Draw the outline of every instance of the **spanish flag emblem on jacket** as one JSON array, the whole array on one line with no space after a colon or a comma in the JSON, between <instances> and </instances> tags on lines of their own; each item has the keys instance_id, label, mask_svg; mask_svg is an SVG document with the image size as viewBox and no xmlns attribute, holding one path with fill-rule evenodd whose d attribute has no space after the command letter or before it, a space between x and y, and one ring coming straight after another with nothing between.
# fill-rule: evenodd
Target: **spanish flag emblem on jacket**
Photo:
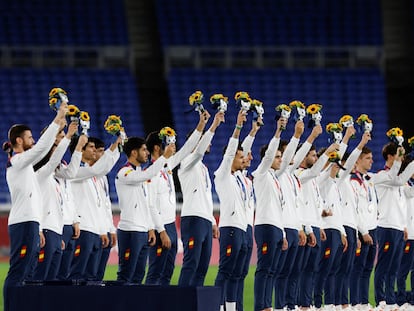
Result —
<instances>
[{"instance_id":1,"label":"spanish flag emblem on jacket","mask_svg":"<svg viewBox=\"0 0 414 311\"><path fill-rule=\"evenodd\" d=\"M384 245L383 251L385 252L389 252L388 251L390 247L390 243L388 242L387 241Z\"/></svg>"}]
</instances>

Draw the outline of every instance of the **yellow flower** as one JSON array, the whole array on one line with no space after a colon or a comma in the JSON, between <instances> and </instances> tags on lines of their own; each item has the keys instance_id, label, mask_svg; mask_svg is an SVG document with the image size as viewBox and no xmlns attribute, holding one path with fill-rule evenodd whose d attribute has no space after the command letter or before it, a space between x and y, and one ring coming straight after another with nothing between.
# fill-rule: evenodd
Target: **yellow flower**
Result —
<instances>
[{"instance_id":1,"label":"yellow flower","mask_svg":"<svg viewBox=\"0 0 414 311\"><path fill-rule=\"evenodd\" d=\"M119 123L115 123L113 124L112 124L107 127L105 127L106 130L109 134L116 135L120 132L122 128L120 124Z\"/></svg>"},{"instance_id":2,"label":"yellow flower","mask_svg":"<svg viewBox=\"0 0 414 311\"><path fill-rule=\"evenodd\" d=\"M191 106L195 103L199 104L203 102L203 97L204 97L202 92L200 91L195 91L189 98L189 102Z\"/></svg>"},{"instance_id":3,"label":"yellow flower","mask_svg":"<svg viewBox=\"0 0 414 311\"><path fill-rule=\"evenodd\" d=\"M113 115L109 115L104 124L104 128L106 129L108 127L113 124L117 124L122 125L122 121L120 117L120 116Z\"/></svg>"},{"instance_id":4,"label":"yellow flower","mask_svg":"<svg viewBox=\"0 0 414 311\"><path fill-rule=\"evenodd\" d=\"M310 114L315 114L321 110L322 109L322 105L318 104L314 103L316 104L312 104L307 107L307 113Z\"/></svg>"},{"instance_id":5,"label":"yellow flower","mask_svg":"<svg viewBox=\"0 0 414 311\"><path fill-rule=\"evenodd\" d=\"M334 151L330 153L329 152L328 158L329 162L338 162L340 160L340 156L339 152L335 151Z\"/></svg>"},{"instance_id":6,"label":"yellow flower","mask_svg":"<svg viewBox=\"0 0 414 311\"><path fill-rule=\"evenodd\" d=\"M225 97L223 94L219 93L217 94L213 94L210 98L210 102L213 103L214 103L222 99L227 103L228 103L228 97Z\"/></svg>"},{"instance_id":7,"label":"yellow flower","mask_svg":"<svg viewBox=\"0 0 414 311\"><path fill-rule=\"evenodd\" d=\"M120 117L121 116L113 115L109 115L106 120L104 124L104 127L106 131L110 134L114 135L118 135L122 129L122 121Z\"/></svg>"},{"instance_id":8,"label":"yellow flower","mask_svg":"<svg viewBox=\"0 0 414 311\"><path fill-rule=\"evenodd\" d=\"M298 100L293 100L295 101L291 101L289 104L289 106L293 109L294 107L299 108L305 109L306 108L303 102L302 102Z\"/></svg>"},{"instance_id":9,"label":"yellow flower","mask_svg":"<svg viewBox=\"0 0 414 311\"><path fill-rule=\"evenodd\" d=\"M342 126L340 125L342 124L336 123L330 123L326 125L326 131L329 133L338 132L342 132L343 130Z\"/></svg>"},{"instance_id":10,"label":"yellow flower","mask_svg":"<svg viewBox=\"0 0 414 311\"><path fill-rule=\"evenodd\" d=\"M359 125L361 125L363 122L372 123L372 120L370 120L367 114L362 114L357 118L356 123Z\"/></svg>"},{"instance_id":11,"label":"yellow flower","mask_svg":"<svg viewBox=\"0 0 414 311\"><path fill-rule=\"evenodd\" d=\"M248 93L243 91L240 91L236 93L234 98L235 98L236 101L240 99L241 99L251 102L251 99Z\"/></svg>"},{"instance_id":12,"label":"yellow flower","mask_svg":"<svg viewBox=\"0 0 414 311\"><path fill-rule=\"evenodd\" d=\"M345 123L351 121L351 122L353 121L353 117L349 115L344 115L340 118L339 122L342 126L344 122Z\"/></svg>"},{"instance_id":13,"label":"yellow flower","mask_svg":"<svg viewBox=\"0 0 414 311\"><path fill-rule=\"evenodd\" d=\"M168 127L165 127L161 129L158 136L159 136L160 139L162 139L166 136L176 136L176 132L172 128Z\"/></svg>"},{"instance_id":14,"label":"yellow flower","mask_svg":"<svg viewBox=\"0 0 414 311\"><path fill-rule=\"evenodd\" d=\"M403 132L400 128L396 127L394 128L392 128L388 130L386 134L389 138L399 136L403 136Z\"/></svg>"},{"instance_id":15,"label":"yellow flower","mask_svg":"<svg viewBox=\"0 0 414 311\"><path fill-rule=\"evenodd\" d=\"M84 121L90 121L90 117L88 113L89 112L83 111L81 112L80 113L80 119Z\"/></svg>"},{"instance_id":16,"label":"yellow flower","mask_svg":"<svg viewBox=\"0 0 414 311\"><path fill-rule=\"evenodd\" d=\"M407 140L409 141L407 141L410 147L413 148L414 146L414 136L412 136L412 137Z\"/></svg>"},{"instance_id":17,"label":"yellow flower","mask_svg":"<svg viewBox=\"0 0 414 311\"><path fill-rule=\"evenodd\" d=\"M68 109L67 116L79 116L80 112L79 108L77 106L73 105L68 105Z\"/></svg>"},{"instance_id":18,"label":"yellow flower","mask_svg":"<svg viewBox=\"0 0 414 311\"><path fill-rule=\"evenodd\" d=\"M263 102L259 100L255 99L253 99L251 103L251 105L256 106L262 106L263 104Z\"/></svg>"},{"instance_id":19,"label":"yellow flower","mask_svg":"<svg viewBox=\"0 0 414 311\"><path fill-rule=\"evenodd\" d=\"M67 94L66 91L65 92L62 88L56 87L54 88L52 88L49 93L49 97L53 97L59 93L62 93L66 95Z\"/></svg>"},{"instance_id":20,"label":"yellow flower","mask_svg":"<svg viewBox=\"0 0 414 311\"><path fill-rule=\"evenodd\" d=\"M285 110L289 112L291 111L291 109L288 105L284 104L282 104L278 105L275 109L277 111Z\"/></svg>"}]
</instances>

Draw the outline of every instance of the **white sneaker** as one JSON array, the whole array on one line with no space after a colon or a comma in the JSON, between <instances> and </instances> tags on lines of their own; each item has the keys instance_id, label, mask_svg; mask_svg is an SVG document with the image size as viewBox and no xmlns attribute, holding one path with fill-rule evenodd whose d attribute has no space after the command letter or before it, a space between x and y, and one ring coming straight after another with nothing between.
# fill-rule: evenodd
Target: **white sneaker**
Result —
<instances>
[{"instance_id":1,"label":"white sneaker","mask_svg":"<svg viewBox=\"0 0 414 311\"><path fill-rule=\"evenodd\" d=\"M393 305L386 304L384 311L398 311L399 309L399 308L398 304L391 304Z\"/></svg>"},{"instance_id":2,"label":"white sneaker","mask_svg":"<svg viewBox=\"0 0 414 311\"><path fill-rule=\"evenodd\" d=\"M327 304L329 305L325 305L322 309L324 311L336 311L336 309L335 305L331 304Z\"/></svg>"},{"instance_id":3,"label":"white sneaker","mask_svg":"<svg viewBox=\"0 0 414 311\"><path fill-rule=\"evenodd\" d=\"M386 305L386 302L384 301L380 301L378 305L377 306L374 310L376 311L380 311L385 309Z\"/></svg>"},{"instance_id":4,"label":"white sneaker","mask_svg":"<svg viewBox=\"0 0 414 311\"><path fill-rule=\"evenodd\" d=\"M226 310L227 311L236 311L236 302L225 302Z\"/></svg>"}]
</instances>

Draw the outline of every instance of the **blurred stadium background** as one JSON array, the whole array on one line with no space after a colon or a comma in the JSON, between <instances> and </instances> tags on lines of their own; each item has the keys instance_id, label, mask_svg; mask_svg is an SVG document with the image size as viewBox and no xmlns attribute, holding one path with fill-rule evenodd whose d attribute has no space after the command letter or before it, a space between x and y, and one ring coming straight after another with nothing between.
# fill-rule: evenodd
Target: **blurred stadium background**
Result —
<instances>
[{"instance_id":1,"label":"blurred stadium background","mask_svg":"<svg viewBox=\"0 0 414 311\"><path fill-rule=\"evenodd\" d=\"M205 95L204 106L214 115L208 99L213 93L222 93L230 98L225 124L219 128L213 141L212 152L204 159L212 174L221 161L222 149L232 132L237 111L233 95L240 90L265 103L264 127L258 134L253 147L253 169L258 165L260 146L269 140L274 131L275 106L300 99L306 104L322 103L323 124L337 122L342 115L349 114L356 118L365 112L374 122L373 139L368 145L374 150L374 171L383 167L381 148L387 141L386 130L397 126L403 129L406 140L414 134L408 99L412 98L414 87L413 71L414 5L412 0L387 1L383 0L152 0L0 0L0 137L6 142L8 128L15 123L24 123L30 126L36 139L55 114L48 106L48 93L51 88L60 87L67 91L70 102L91 115L90 135L110 141L102 126L109 113L120 115L130 136L143 136L164 126L171 126L178 132L178 144L182 146L186 135L196 124L198 117L195 112L185 113L189 109L188 96L200 89ZM11 203L5 178L6 153L0 153L0 210L6 215ZM116 207L117 199L113 181L118 167L125 162L124 156L109 175L112 199ZM318 148L328 145L328 137L325 132L315 143ZM282 138L291 138L293 121ZM360 136L349 144L352 149ZM2 225L2 236L8 235ZM242 136L249 134L245 126ZM307 127L304 137L311 131Z\"/></svg>"}]
</instances>

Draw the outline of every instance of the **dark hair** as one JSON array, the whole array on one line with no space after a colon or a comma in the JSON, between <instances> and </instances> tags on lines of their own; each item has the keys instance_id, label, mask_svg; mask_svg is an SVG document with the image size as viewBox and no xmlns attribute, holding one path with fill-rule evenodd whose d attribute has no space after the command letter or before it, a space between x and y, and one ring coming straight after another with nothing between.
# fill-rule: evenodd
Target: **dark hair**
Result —
<instances>
[{"instance_id":1,"label":"dark hair","mask_svg":"<svg viewBox=\"0 0 414 311\"><path fill-rule=\"evenodd\" d=\"M365 146L362 148L361 155L368 154L372 153L372 151L369 147Z\"/></svg>"},{"instance_id":2,"label":"dark hair","mask_svg":"<svg viewBox=\"0 0 414 311\"><path fill-rule=\"evenodd\" d=\"M69 150L72 155L74 151L75 151L77 143L78 143L79 137L78 135L73 135L70 142L69 146ZM88 143L91 142L91 138L88 138L88 142L83 146L82 150L85 150Z\"/></svg>"},{"instance_id":3,"label":"dark hair","mask_svg":"<svg viewBox=\"0 0 414 311\"><path fill-rule=\"evenodd\" d=\"M262 160L263 158L264 157L266 152L268 148L268 144L264 144L266 145L262 145L260 148L260 156Z\"/></svg>"},{"instance_id":4,"label":"dark hair","mask_svg":"<svg viewBox=\"0 0 414 311\"><path fill-rule=\"evenodd\" d=\"M327 147L321 147L317 152L317 154L318 158L322 156L325 152L327 149Z\"/></svg>"},{"instance_id":5,"label":"dark hair","mask_svg":"<svg viewBox=\"0 0 414 311\"><path fill-rule=\"evenodd\" d=\"M280 140L280 141L279 145L278 150L282 152L283 155L284 149L285 151L287 144L288 146L289 141L285 140Z\"/></svg>"},{"instance_id":6,"label":"dark hair","mask_svg":"<svg viewBox=\"0 0 414 311\"><path fill-rule=\"evenodd\" d=\"M149 151L151 154L154 150L155 145L162 146L162 140L159 138L158 133L160 132L156 131L152 131L154 132L149 133L146 138L146 144Z\"/></svg>"},{"instance_id":7,"label":"dark hair","mask_svg":"<svg viewBox=\"0 0 414 311\"><path fill-rule=\"evenodd\" d=\"M9 129L8 133L8 137L10 142L12 146L14 146L16 145L16 141L18 137L22 137L23 133L26 131L31 131L31 128L26 125L22 124L15 124Z\"/></svg>"},{"instance_id":8,"label":"dark hair","mask_svg":"<svg viewBox=\"0 0 414 311\"><path fill-rule=\"evenodd\" d=\"M97 149L100 148L104 148L105 146L105 142L102 140L96 137L89 137L88 140L88 142L93 142L95 144L95 148Z\"/></svg>"},{"instance_id":9,"label":"dark hair","mask_svg":"<svg viewBox=\"0 0 414 311\"><path fill-rule=\"evenodd\" d=\"M382 155L384 160L387 161L388 155L392 155L392 156L396 155L398 147L398 145L393 142L390 142L385 145L384 146L382 150Z\"/></svg>"},{"instance_id":10,"label":"dark hair","mask_svg":"<svg viewBox=\"0 0 414 311\"><path fill-rule=\"evenodd\" d=\"M136 150L141 148L146 142L144 138L140 137L128 137L128 140L124 143L123 148L123 152L127 155L125 156L130 157L132 150Z\"/></svg>"},{"instance_id":11,"label":"dark hair","mask_svg":"<svg viewBox=\"0 0 414 311\"><path fill-rule=\"evenodd\" d=\"M403 159L402 162L400 169L398 173L399 174L401 174L405 169L408 165L410 163L413 161L413 156L410 154L406 154ZM410 177L411 179L411 176Z\"/></svg>"},{"instance_id":12,"label":"dark hair","mask_svg":"<svg viewBox=\"0 0 414 311\"><path fill-rule=\"evenodd\" d=\"M7 153L9 158L12 156L13 151L12 146L10 142L11 141L7 141L3 143L2 147L3 151Z\"/></svg>"},{"instance_id":13,"label":"dark hair","mask_svg":"<svg viewBox=\"0 0 414 311\"><path fill-rule=\"evenodd\" d=\"M48 163L52 154L53 147L57 145L53 145L49 151L40 161L35 164L34 164L33 168L35 172Z\"/></svg>"}]
</instances>

